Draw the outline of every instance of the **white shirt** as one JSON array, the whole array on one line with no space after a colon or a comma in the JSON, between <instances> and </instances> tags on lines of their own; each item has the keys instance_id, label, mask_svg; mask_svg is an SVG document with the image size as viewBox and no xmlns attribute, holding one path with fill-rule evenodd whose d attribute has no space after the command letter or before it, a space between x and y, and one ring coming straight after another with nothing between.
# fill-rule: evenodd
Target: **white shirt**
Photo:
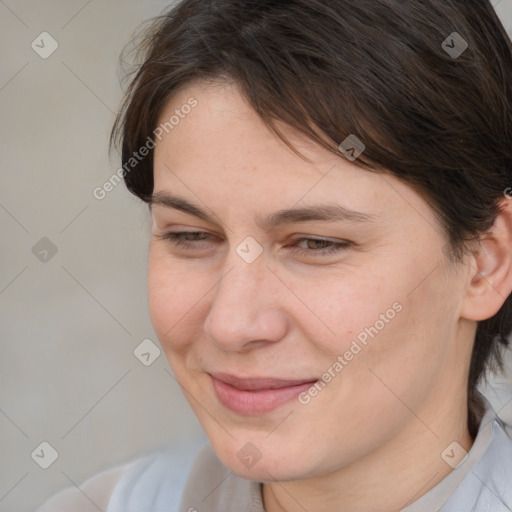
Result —
<instances>
[{"instance_id":1,"label":"white shirt","mask_svg":"<svg viewBox=\"0 0 512 512\"><path fill-rule=\"evenodd\" d=\"M108 512L264 512L260 483L246 480L234 474L219 461L210 444L203 445L171 445L163 449L156 450L137 460L101 473L86 481L80 489L72 488L59 492L35 512L98 512L98 508ZM506 425L497 416L490 403L484 398L486 409L476 438L466 460L432 489L401 511L403 512L512 512L512 427Z\"/></svg>"}]
</instances>

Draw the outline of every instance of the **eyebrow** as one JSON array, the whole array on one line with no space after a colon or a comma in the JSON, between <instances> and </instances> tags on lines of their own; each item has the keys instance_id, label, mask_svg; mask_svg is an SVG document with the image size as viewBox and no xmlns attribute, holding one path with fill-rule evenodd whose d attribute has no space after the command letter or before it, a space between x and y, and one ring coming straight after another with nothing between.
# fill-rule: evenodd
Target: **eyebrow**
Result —
<instances>
[{"instance_id":1,"label":"eyebrow","mask_svg":"<svg viewBox=\"0 0 512 512\"><path fill-rule=\"evenodd\" d=\"M337 221L362 223L372 221L378 217L374 214L366 213L348 209L338 204L327 203L329 204L314 204L299 208L285 209L279 210L268 215L264 218L260 217L257 218L257 224L261 227L267 229L273 229L281 225L286 224L314 221L333 222ZM154 205L158 205L178 210L192 215L209 222L214 222L213 217L207 213L198 206L181 197L164 192L158 192L150 196L148 203L150 208Z\"/></svg>"}]
</instances>

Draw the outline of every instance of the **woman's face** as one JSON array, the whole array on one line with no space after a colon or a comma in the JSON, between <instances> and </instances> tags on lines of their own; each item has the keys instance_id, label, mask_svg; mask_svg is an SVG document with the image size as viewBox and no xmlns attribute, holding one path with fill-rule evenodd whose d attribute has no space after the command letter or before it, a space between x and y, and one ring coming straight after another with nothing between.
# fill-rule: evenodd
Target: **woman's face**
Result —
<instances>
[{"instance_id":1,"label":"woman's face","mask_svg":"<svg viewBox=\"0 0 512 512\"><path fill-rule=\"evenodd\" d=\"M443 250L445 243L431 207L411 188L390 175L371 173L288 132L293 143L312 163L301 159L271 133L232 85L195 85L182 90L169 104L159 119L164 123L179 111L179 121L156 143L154 173L153 234L150 245L148 276L149 305L153 325L174 373L221 461L239 475L259 481L302 479L332 472L387 447L404 448L441 424L454 400L463 406L472 328L459 314L467 271L463 266L451 268ZM178 245L163 234L196 232L178 237L184 245ZM183 211L185 202L196 206L196 214ZM193 109L183 108L193 97L198 103ZM316 215L303 211L316 207Z\"/></svg>"}]
</instances>

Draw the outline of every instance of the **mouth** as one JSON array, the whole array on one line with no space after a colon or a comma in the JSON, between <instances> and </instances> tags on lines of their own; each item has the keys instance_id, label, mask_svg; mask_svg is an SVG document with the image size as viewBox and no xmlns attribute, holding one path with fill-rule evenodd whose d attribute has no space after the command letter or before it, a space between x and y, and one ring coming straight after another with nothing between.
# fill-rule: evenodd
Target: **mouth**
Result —
<instances>
[{"instance_id":1,"label":"mouth","mask_svg":"<svg viewBox=\"0 0 512 512\"><path fill-rule=\"evenodd\" d=\"M218 399L224 407L238 414L249 416L260 415L275 409L294 398L311 387L318 379L285 380L266 377L242 378L222 373L210 374L215 393Z\"/></svg>"}]
</instances>

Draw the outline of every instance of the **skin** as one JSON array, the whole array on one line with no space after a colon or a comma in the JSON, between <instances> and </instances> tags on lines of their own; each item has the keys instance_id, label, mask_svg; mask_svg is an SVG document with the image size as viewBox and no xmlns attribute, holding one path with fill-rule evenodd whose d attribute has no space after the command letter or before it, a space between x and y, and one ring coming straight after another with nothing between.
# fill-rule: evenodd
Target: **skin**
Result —
<instances>
[{"instance_id":1,"label":"skin","mask_svg":"<svg viewBox=\"0 0 512 512\"><path fill-rule=\"evenodd\" d=\"M505 199L494 230L461 264L454 265L446 256L444 234L430 206L410 187L390 175L367 172L341 156L333 155L288 129L284 133L310 162L301 159L264 126L233 84L219 83L192 83L174 96L161 114L163 122L193 95L199 105L156 144L154 172L155 192L170 192L198 205L212 216L211 222L155 203L151 208L153 223L148 265L148 296L152 323L174 373L220 460L236 474L262 483L265 511L396 511L420 497L453 470L440 455L455 440L467 451L473 445L467 429L466 385L476 322L494 315L511 292L512 201ZM320 378L349 347L357 335L398 302L403 308L306 406L294 399L270 412L255 416L239 415L225 408L215 396L209 372L224 372L237 375L289 379ZM259 226L256 218L281 209L330 202L376 216L370 223L313 221L283 225L270 231ZM183 249L160 237L171 231L202 231L196 247ZM235 250L250 235L261 245L263 253L249 265ZM298 240L301 236L351 242L349 247L322 257L322 245ZM236 454L249 441L257 447L262 457L251 469L245 466ZM293 247L310 251L302 256Z\"/></svg>"}]
</instances>

